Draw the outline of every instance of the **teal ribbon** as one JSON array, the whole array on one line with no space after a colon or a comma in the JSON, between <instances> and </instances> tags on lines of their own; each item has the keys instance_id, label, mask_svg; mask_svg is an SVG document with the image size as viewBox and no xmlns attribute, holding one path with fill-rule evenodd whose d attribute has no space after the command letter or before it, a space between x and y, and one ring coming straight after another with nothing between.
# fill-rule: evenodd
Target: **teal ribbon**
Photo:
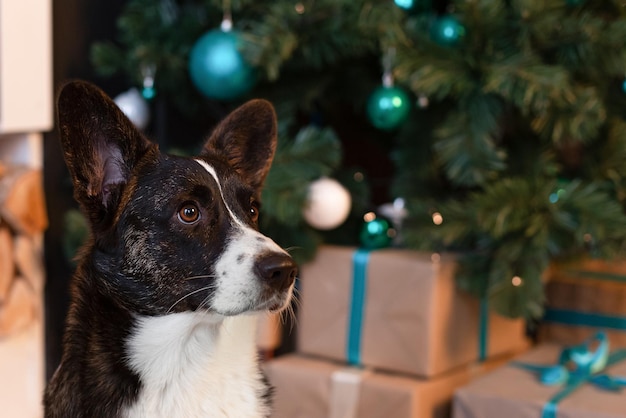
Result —
<instances>
[{"instance_id":1,"label":"teal ribbon","mask_svg":"<svg viewBox=\"0 0 626 418\"><path fill-rule=\"evenodd\" d=\"M542 411L542 418L557 418L558 403L564 399L585 383L589 383L607 391L620 392L626 385L626 377L608 375L603 373L606 368L626 359L626 350L619 350L610 354L608 338L604 332L599 332L581 344L563 349L556 364L548 365L541 365L519 362L512 362L514 366L524 369L536 374L541 383L548 386L559 385L564 387L546 403Z\"/></svg>"},{"instance_id":2,"label":"teal ribbon","mask_svg":"<svg viewBox=\"0 0 626 418\"><path fill-rule=\"evenodd\" d=\"M361 345L363 321L367 282L367 268L370 252L364 249L358 249L353 255L352 295L349 313L349 320L347 338L346 357L349 364L356 365L361 365Z\"/></svg>"},{"instance_id":3,"label":"teal ribbon","mask_svg":"<svg viewBox=\"0 0 626 418\"><path fill-rule=\"evenodd\" d=\"M479 361L485 361L487 357L488 331L489 309L487 296L480 300L479 327Z\"/></svg>"},{"instance_id":4,"label":"teal ribbon","mask_svg":"<svg viewBox=\"0 0 626 418\"><path fill-rule=\"evenodd\" d=\"M354 252L352 260L353 264L352 287L351 300L350 304L348 326L346 350L346 358L349 364L356 365L361 365L361 348L362 332L367 283L367 268L370 254L370 250L364 249L359 249ZM480 362L486 360L487 356L489 321L489 309L488 300L485 296L480 302L479 322L478 355Z\"/></svg>"},{"instance_id":5,"label":"teal ribbon","mask_svg":"<svg viewBox=\"0 0 626 418\"><path fill-rule=\"evenodd\" d=\"M588 278L621 283L626 283L626 275L619 274L606 272L602 272L583 270L579 270L565 269L564 271L569 277L573 277L579 279L583 279Z\"/></svg>"},{"instance_id":6,"label":"teal ribbon","mask_svg":"<svg viewBox=\"0 0 626 418\"><path fill-rule=\"evenodd\" d=\"M626 317L615 316L593 313L580 312L571 310L547 308L545 312L544 321L548 322L557 323L568 325L574 325L589 326L599 328L606 328L626 331Z\"/></svg>"}]
</instances>

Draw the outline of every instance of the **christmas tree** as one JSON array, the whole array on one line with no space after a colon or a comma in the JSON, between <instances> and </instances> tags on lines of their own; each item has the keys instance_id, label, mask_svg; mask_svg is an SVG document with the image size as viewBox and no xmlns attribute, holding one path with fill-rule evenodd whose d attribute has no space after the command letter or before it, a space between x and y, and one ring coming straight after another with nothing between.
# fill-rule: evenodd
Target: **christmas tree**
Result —
<instances>
[{"instance_id":1,"label":"christmas tree","mask_svg":"<svg viewBox=\"0 0 626 418\"><path fill-rule=\"evenodd\" d=\"M130 0L118 21L119 38L93 45L92 63L102 76L124 75L129 85L140 87L146 99L197 122L200 130L209 127L239 103L253 96L267 98L275 104L280 122L279 149L264 192L262 228L282 245L293 248L300 262L309 259L320 242L358 243L358 233L370 202L363 174L343 165L341 155L342 134L337 129L348 107L360 123L352 128L385 143L397 169L389 196L404 198L408 215L399 232L408 247L433 251L455 251L462 255L458 283L508 316L540 316L543 298L542 276L552 259L584 254L618 257L624 248L626 176L626 6L618 0L481 0L447 1L405 0L214 1L210 0ZM333 231L319 232L303 216L311 183L323 176L335 176L352 194L352 209L347 221ZM233 63L225 75L209 64L214 57Z\"/></svg>"}]
</instances>

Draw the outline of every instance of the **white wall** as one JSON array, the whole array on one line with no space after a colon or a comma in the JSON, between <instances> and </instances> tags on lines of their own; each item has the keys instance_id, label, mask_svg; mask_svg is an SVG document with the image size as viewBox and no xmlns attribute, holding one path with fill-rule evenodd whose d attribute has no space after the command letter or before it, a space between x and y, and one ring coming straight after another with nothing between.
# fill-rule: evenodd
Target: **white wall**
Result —
<instances>
[{"instance_id":1,"label":"white wall","mask_svg":"<svg viewBox=\"0 0 626 418\"><path fill-rule=\"evenodd\" d=\"M52 50L52 0L0 0L0 162L14 164L23 164L38 168L42 167L42 133L53 128ZM15 418L38 418L43 416L41 401L45 377L44 356L43 319L40 317L38 321L18 334L0 340L0 416Z\"/></svg>"}]
</instances>

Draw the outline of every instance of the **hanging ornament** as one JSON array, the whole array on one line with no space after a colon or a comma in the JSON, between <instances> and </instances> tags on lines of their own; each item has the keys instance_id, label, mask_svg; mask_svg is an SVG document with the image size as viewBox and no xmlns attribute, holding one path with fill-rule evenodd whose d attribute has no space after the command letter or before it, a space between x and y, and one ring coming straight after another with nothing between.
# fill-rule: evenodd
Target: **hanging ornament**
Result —
<instances>
[{"instance_id":1,"label":"hanging ornament","mask_svg":"<svg viewBox=\"0 0 626 418\"><path fill-rule=\"evenodd\" d=\"M118 95L114 99L114 101L120 109L129 119L135 126L141 130L144 130L148 125L150 118L150 112L148 104L136 88L132 88L127 91Z\"/></svg>"},{"instance_id":2,"label":"hanging ornament","mask_svg":"<svg viewBox=\"0 0 626 418\"><path fill-rule=\"evenodd\" d=\"M451 15L443 15L435 19L430 28L430 37L433 42L443 46L454 46L460 43L461 40L465 37L466 31L465 27L458 21L458 19Z\"/></svg>"},{"instance_id":3,"label":"hanging ornament","mask_svg":"<svg viewBox=\"0 0 626 418\"><path fill-rule=\"evenodd\" d=\"M377 216L372 212L364 214L364 223L359 235L361 246L367 249L377 249L389 247L395 235L395 230L392 228L390 223L385 219Z\"/></svg>"},{"instance_id":4,"label":"hanging ornament","mask_svg":"<svg viewBox=\"0 0 626 418\"><path fill-rule=\"evenodd\" d=\"M395 234L393 237L393 245L399 246L403 244L402 229L402 224L408 215L408 211L406 207L405 200L399 197L394 199L392 203L385 203L377 208L377 212L384 217L390 220L392 225L395 227Z\"/></svg>"},{"instance_id":5,"label":"hanging ornament","mask_svg":"<svg viewBox=\"0 0 626 418\"><path fill-rule=\"evenodd\" d=\"M408 95L400 88L392 86L390 87L381 86L372 93L368 101L367 107L367 111L370 122L376 127L383 130L391 130L399 126L404 122L408 115L410 110L410 104Z\"/></svg>"},{"instance_id":6,"label":"hanging ornament","mask_svg":"<svg viewBox=\"0 0 626 418\"><path fill-rule=\"evenodd\" d=\"M394 3L399 7L405 10L411 14L419 13L428 11L432 9L432 0L394 0Z\"/></svg>"},{"instance_id":7,"label":"hanging ornament","mask_svg":"<svg viewBox=\"0 0 626 418\"><path fill-rule=\"evenodd\" d=\"M377 208L377 212L386 218L390 219L393 224L399 229L405 219L408 215L408 210L406 209L405 200L402 198L395 198L392 202L383 204Z\"/></svg>"},{"instance_id":8,"label":"hanging ornament","mask_svg":"<svg viewBox=\"0 0 626 418\"><path fill-rule=\"evenodd\" d=\"M403 89L394 86L393 77L391 67L392 61L395 54L395 49L391 48L385 55L383 59L383 66L384 70L382 80L382 86L374 90L370 96L367 103L367 114L370 121L376 128L383 130L391 130L398 127L405 121L409 114L410 110L410 102L409 97Z\"/></svg>"},{"instance_id":9,"label":"hanging ornament","mask_svg":"<svg viewBox=\"0 0 626 418\"><path fill-rule=\"evenodd\" d=\"M415 0L394 0L394 3L399 7L406 10L410 10L413 6L415 2L413 1Z\"/></svg>"},{"instance_id":10,"label":"hanging ornament","mask_svg":"<svg viewBox=\"0 0 626 418\"><path fill-rule=\"evenodd\" d=\"M350 194L343 185L334 179L323 177L309 184L309 186L306 205L303 212L303 216L306 222L314 228L321 230L328 230L333 229L341 225L347 218L350 212L351 206L351 198Z\"/></svg>"},{"instance_id":11,"label":"hanging ornament","mask_svg":"<svg viewBox=\"0 0 626 418\"><path fill-rule=\"evenodd\" d=\"M626 92L626 78L625 78L622 83L622 89L625 94Z\"/></svg>"},{"instance_id":12,"label":"hanging ornament","mask_svg":"<svg viewBox=\"0 0 626 418\"><path fill-rule=\"evenodd\" d=\"M208 98L220 100L233 100L245 94L255 85L256 79L255 71L246 61L239 50L240 40L238 33L232 30L232 22L229 7L225 6L224 17L220 29L211 30L199 38L193 46L190 53L189 70L192 82L199 91Z\"/></svg>"},{"instance_id":13,"label":"hanging ornament","mask_svg":"<svg viewBox=\"0 0 626 418\"><path fill-rule=\"evenodd\" d=\"M566 198L568 193L568 189L570 189L571 185L571 181L565 178L559 177L556 182L551 192L548 197L550 203L555 204L561 201Z\"/></svg>"},{"instance_id":14,"label":"hanging ornament","mask_svg":"<svg viewBox=\"0 0 626 418\"><path fill-rule=\"evenodd\" d=\"M156 95L156 91L154 85L155 81L156 65L152 63L147 64L143 64L140 69L142 77L142 83L143 87L141 93L143 97L147 100L153 99Z\"/></svg>"}]
</instances>

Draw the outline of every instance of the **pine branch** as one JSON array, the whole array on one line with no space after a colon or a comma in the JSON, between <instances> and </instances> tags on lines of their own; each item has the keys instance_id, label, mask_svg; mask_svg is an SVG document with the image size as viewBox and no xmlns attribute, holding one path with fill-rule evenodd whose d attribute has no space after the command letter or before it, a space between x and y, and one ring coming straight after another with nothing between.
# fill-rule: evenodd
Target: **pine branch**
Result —
<instances>
[{"instance_id":1,"label":"pine branch","mask_svg":"<svg viewBox=\"0 0 626 418\"><path fill-rule=\"evenodd\" d=\"M498 126L497 121L502 110L497 100L493 97L480 95L476 95L467 100L464 107L450 113L445 123L435 131L436 140L433 145L446 170L447 177L456 185L467 186L483 185L498 172L506 168L505 160L506 154L503 150L497 147L494 140Z\"/></svg>"},{"instance_id":2,"label":"pine branch","mask_svg":"<svg viewBox=\"0 0 626 418\"><path fill-rule=\"evenodd\" d=\"M509 102L514 104L524 115L539 114L546 112L554 100L561 102L566 101L568 95L572 98L569 88L569 76L566 70L558 66L548 65L541 63L537 56L525 54L516 54L492 65L485 75L484 91L499 95Z\"/></svg>"},{"instance_id":3,"label":"pine branch","mask_svg":"<svg viewBox=\"0 0 626 418\"><path fill-rule=\"evenodd\" d=\"M323 176L328 176L338 167L341 157L341 150L338 139L331 129L319 129L309 125L301 130L292 142L281 141L271 169L269 173L263 193L263 201L264 211L279 223L289 227L295 227L303 223L302 210L305 205L309 184L314 180Z\"/></svg>"},{"instance_id":4,"label":"pine branch","mask_svg":"<svg viewBox=\"0 0 626 418\"><path fill-rule=\"evenodd\" d=\"M626 199L626 121L619 118L614 118L611 122L605 145L601 150L598 158L590 161L591 165L589 169L595 178L604 178L611 182L615 188L616 196L620 203L625 207Z\"/></svg>"},{"instance_id":5,"label":"pine branch","mask_svg":"<svg viewBox=\"0 0 626 418\"><path fill-rule=\"evenodd\" d=\"M571 91L571 96L552 100L547 112L535 114L530 126L537 132L545 135L557 144L571 141L588 142L595 140L607 117L605 106L598 96L596 89L591 87L573 85Z\"/></svg>"},{"instance_id":6,"label":"pine branch","mask_svg":"<svg viewBox=\"0 0 626 418\"><path fill-rule=\"evenodd\" d=\"M422 94L426 95L433 100L442 100L448 97L458 98L474 88L476 84L466 63L461 55L454 51L442 51L440 47L433 47L428 40L421 39L417 42L424 42L421 47L414 45L397 45L397 63L394 69L394 74L398 82L405 84L417 95Z\"/></svg>"}]
</instances>

